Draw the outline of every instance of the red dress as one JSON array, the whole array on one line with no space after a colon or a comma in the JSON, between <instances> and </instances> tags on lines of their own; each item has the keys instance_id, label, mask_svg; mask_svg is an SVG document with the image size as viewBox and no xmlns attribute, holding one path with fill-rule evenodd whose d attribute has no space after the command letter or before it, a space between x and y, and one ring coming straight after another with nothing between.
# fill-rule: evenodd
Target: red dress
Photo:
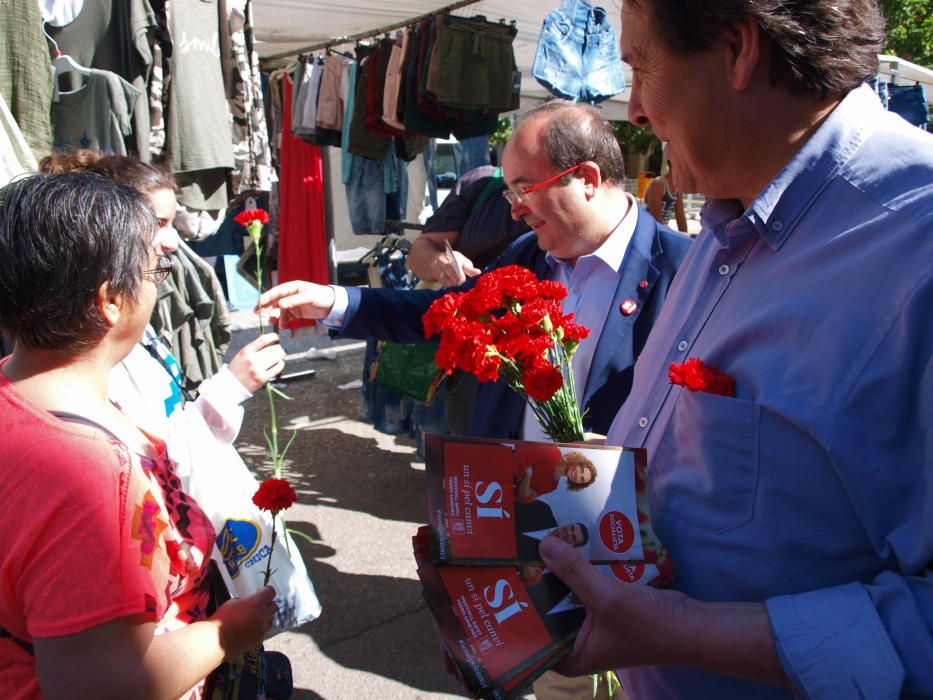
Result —
<instances>
[{"instance_id":1,"label":"red dress","mask_svg":"<svg viewBox=\"0 0 933 700\"><path fill-rule=\"evenodd\" d=\"M562 453L556 445L541 443L517 443L514 453L514 481L517 487L525 477L526 472L529 466L532 470L530 486L538 497L555 489L560 479L555 476L555 471L562 457ZM529 502L533 499L519 497L516 491L516 500L520 502Z\"/></svg>"},{"instance_id":2,"label":"red dress","mask_svg":"<svg viewBox=\"0 0 933 700\"><path fill-rule=\"evenodd\" d=\"M321 149L293 135L291 127L291 109L285 108L282 112L281 152L280 159L280 190L278 283L303 280L326 285L331 282L324 208L323 170ZM283 104L291 106L293 86L286 77L282 82ZM314 321L295 321L290 327L314 325Z\"/></svg>"}]
</instances>

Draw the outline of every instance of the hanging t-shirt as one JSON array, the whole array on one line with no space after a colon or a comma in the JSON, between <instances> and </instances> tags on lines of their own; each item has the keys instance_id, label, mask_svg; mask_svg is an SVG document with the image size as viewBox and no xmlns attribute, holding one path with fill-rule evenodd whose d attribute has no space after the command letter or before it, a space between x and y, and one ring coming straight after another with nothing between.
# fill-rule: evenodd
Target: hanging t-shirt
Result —
<instances>
[{"instance_id":1,"label":"hanging t-shirt","mask_svg":"<svg viewBox=\"0 0 933 700\"><path fill-rule=\"evenodd\" d=\"M62 52L70 56L80 65L116 73L143 94L146 90L146 81L153 58L147 37L147 30L156 23L148 0L84 0L71 22L47 30ZM130 147L146 162L150 161L149 142L150 118L147 100L143 99L136 102L132 120L133 139ZM77 88L80 82L61 87L67 89ZM75 12L73 6L66 15Z\"/></svg>"},{"instance_id":2,"label":"hanging t-shirt","mask_svg":"<svg viewBox=\"0 0 933 700\"><path fill-rule=\"evenodd\" d=\"M217 168L233 168L232 138L220 58L218 12L216 0L172 3L170 7L170 28L174 43L169 119L167 127L171 168L175 173Z\"/></svg>"},{"instance_id":3,"label":"hanging t-shirt","mask_svg":"<svg viewBox=\"0 0 933 700\"><path fill-rule=\"evenodd\" d=\"M181 202L196 209L217 209L225 207L228 199L224 178L227 170L234 168L233 143L230 113L225 92L221 61L218 0L190 0L170 3L169 26L174 45L173 49L168 116L166 128L169 165L174 174L187 173L179 182L183 189L180 198Z\"/></svg>"},{"instance_id":4,"label":"hanging t-shirt","mask_svg":"<svg viewBox=\"0 0 933 700\"><path fill-rule=\"evenodd\" d=\"M94 149L110 154L127 155L124 139L132 132L131 119L134 107L141 93L115 73L92 69L86 79L86 84L77 90L60 94L59 101L52 104L52 118L54 130L54 146L56 150L67 151L82 148Z\"/></svg>"}]
</instances>

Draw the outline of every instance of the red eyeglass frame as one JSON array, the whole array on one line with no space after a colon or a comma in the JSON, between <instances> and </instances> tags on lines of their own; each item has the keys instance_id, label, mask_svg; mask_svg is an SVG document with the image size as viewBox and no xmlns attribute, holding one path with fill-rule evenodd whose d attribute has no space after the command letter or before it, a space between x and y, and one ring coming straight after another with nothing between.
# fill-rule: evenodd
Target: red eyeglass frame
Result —
<instances>
[{"instance_id":1,"label":"red eyeglass frame","mask_svg":"<svg viewBox=\"0 0 933 700\"><path fill-rule=\"evenodd\" d=\"M552 184L561 178L579 169L583 165L579 163L547 179L520 189L507 189L502 192L502 195L511 205L513 196L520 202L527 195L544 188Z\"/></svg>"}]
</instances>

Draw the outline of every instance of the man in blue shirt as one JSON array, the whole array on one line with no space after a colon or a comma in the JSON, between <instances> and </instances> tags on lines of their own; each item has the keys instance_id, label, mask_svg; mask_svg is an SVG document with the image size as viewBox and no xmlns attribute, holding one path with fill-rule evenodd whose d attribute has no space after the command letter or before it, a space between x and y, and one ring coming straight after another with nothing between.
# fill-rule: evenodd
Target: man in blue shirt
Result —
<instances>
[{"instance_id":1,"label":"man in blue shirt","mask_svg":"<svg viewBox=\"0 0 933 700\"><path fill-rule=\"evenodd\" d=\"M632 700L676 698L884 698L933 696L933 179L933 137L885 111L864 81L876 71L884 24L874 0L816 0L805 3L727 0L626 0L622 12L622 55L635 71L629 108L632 121L652 127L675 162L675 188L707 195L702 231L681 268L636 367L633 390L609 431L609 443L648 448L647 482L654 528L676 562L676 592L624 586L598 574L578 553L557 540L541 543L543 560L574 589L588 609L588 618L562 671L573 674L616 667ZM734 379L734 397L671 385L668 367L695 356Z\"/></svg>"}]
</instances>

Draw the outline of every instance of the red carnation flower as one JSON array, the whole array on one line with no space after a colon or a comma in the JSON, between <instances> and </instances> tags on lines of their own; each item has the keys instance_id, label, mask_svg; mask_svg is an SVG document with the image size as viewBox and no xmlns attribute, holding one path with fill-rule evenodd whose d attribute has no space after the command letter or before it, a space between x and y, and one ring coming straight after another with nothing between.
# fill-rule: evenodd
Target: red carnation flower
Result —
<instances>
[{"instance_id":1,"label":"red carnation flower","mask_svg":"<svg viewBox=\"0 0 933 700\"><path fill-rule=\"evenodd\" d=\"M287 480L283 479L270 478L260 484L252 499L253 503L259 508L270 512L274 515L292 506L297 498L296 492Z\"/></svg>"},{"instance_id":2,"label":"red carnation flower","mask_svg":"<svg viewBox=\"0 0 933 700\"><path fill-rule=\"evenodd\" d=\"M550 399L563 384L563 377L559 369L555 367L545 360L541 360L530 365L522 372L522 382L529 397L539 402L544 402Z\"/></svg>"},{"instance_id":3,"label":"red carnation flower","mask_svg":"<svg viewBox=\"0 0 933 700\"><path fill-rule=\"evenodd\" d=\"M537 292L539 297L543 299L548 299L559 302L565 298L568 292L565 286L558 281L542 280L537 283Z\"/></svg>"},{"instance_id":4,"label":"red carnation flower","mask_svg":"<svg viewBox=\"0 0 933 700\"><path fill-rule=\"evenodd\" d=\"M559 302L550 299L542 298L537 298L529 300L523 304L519 313L519 318L523 325L530 328L536 326L542 322L545 316L549 316L551 323L551 327L559 325L563 312Z\"/></svg>"},{"instance_id":5,"label":"red carnation flower","mask_svg":"<svg viewBox=\"0 0 933 700\"><path fill-rule=\"evenodd\" d=\"M522 297L525 292L526 288L532 288L533 296L536 296L536 287L539 281L535 274L527 268L517 265L508 265L490 272L500 283L504 293L516 298Z\"/></svg>"},{"instance_id":6,"label":"red carnation flower","mask_svg":"<svg viewBox=\"0 0 933 700\"><path fill-rule=\"evenodd\" d=\"M263 225L269 224L269 216L266 210L259 208L254 209L248 209L243 211L234 217L234 221L242 226L247 227L251 222L256 221Z\"/></svg>"},{"instance_id":7,"label":"red carnation flower","mask_svg":"<svg viewBox=\"0 0 933 700\"><path fill-rule=\"evenodd\" d=\"M434 301L424 315L422 321L426 338L430 338L444 330L450 323L462 304L465 294L461 293L451 292Z\"/></svg>"},{"instance_id":8,"label":"red carnation flower","mask_svg":"<svg viewBox=\"0 0 933 700\"><path fill-rule=\"evenodd\" d=\"M731 397L735 395L735 384L732 378L715 367L706 365L698 358L690 358L682 364L672 363L669 368L668 374L671 384L683 386L691 391L696 391Z\"/></svg>"},{"instance_id":9,"label":"red carnation flower","mask_svg":"<svg viewBox=\"0 0 933 700\"><path fill-rule=\"evenodd\" d=\"M564 342L573 341L578 342L588 337L590 333L589 329L582 325L569 322L569 320L566 320L561 324L564 332ZM572 313L568 318L572 318Z\"/></svg>"}]
</instances>

